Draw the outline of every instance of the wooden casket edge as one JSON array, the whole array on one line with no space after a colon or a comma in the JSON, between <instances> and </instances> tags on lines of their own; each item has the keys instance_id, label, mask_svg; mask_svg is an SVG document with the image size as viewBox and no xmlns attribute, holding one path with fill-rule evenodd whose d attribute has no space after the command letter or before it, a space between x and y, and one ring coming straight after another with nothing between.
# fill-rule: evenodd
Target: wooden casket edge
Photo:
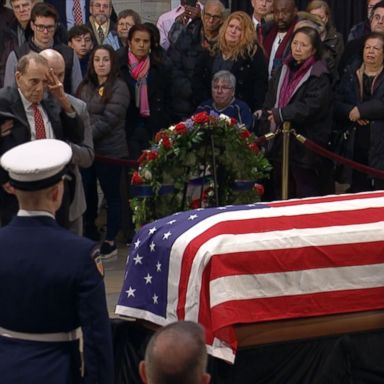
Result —
<instances>
[{"instance_id":1,"label":"wooden casket edge","mask_svg":"<svg viewBox=\"0 0 384 384\"><path fill-rule=\"evenodd\" d=\"M297 340L307 339L342 334L368 331L384 329L384 310L378 310L376 311L371 311L321 316L315 317L273 321L247 324L236 324L235 331L239 348L247 348L258 345Z\"/></svg>"}]
</instances>

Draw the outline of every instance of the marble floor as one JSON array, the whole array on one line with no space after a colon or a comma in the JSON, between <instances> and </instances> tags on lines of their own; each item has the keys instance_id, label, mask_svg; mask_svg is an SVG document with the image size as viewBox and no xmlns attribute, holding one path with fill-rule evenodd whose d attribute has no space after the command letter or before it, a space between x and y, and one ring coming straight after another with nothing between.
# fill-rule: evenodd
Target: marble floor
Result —
<instances>
[{"instance_id":1,"label":"marble floor","mask_svg":"<svg viewBox=\"0 0 384 384\"><path fill-rule=\"evenodd\" d=\"M118 257L110 260L103 262L105 274L105 281L107 300L108 307L109 313L111 318L116 317L114 313L116 304L119 296L123 281L125 269L125 265L128 251L128 247L122 244L118 244Z\"/></svg>"}]
</instances>

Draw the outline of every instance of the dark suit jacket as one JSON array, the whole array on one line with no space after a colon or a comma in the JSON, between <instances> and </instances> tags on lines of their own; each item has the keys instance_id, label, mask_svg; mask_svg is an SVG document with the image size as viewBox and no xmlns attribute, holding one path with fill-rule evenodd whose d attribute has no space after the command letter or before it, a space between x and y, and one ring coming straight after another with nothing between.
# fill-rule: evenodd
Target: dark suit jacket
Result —
<instances>
[{"instance_id":1,"label":"dark suit jacket","mask_svg":"<svg viewBox=\"0 0 384 384\"><path fill-rule=\"evenodd\" d=\"M10 149L20 144L30 141L31 137L30 129L22 101L19 93L17 89L12 87L0 88L0 111L12 114L16 117L11 133L7 136L0 138L0 156ZM54 99L48 97L42 101L42 105L49 118L56 139L63 140L77 144L81 144L84 136L84 130L83 123L77 114L73 119L60 109L60 107ZM1 208L1 213L3 224L8 221L12 215L16 213L14 208L16 207L13 196L5 193L1 187L0 192ZM8 179L7 173L0 167L0 184L4 184Z\"/></svg>"}]
</instances>

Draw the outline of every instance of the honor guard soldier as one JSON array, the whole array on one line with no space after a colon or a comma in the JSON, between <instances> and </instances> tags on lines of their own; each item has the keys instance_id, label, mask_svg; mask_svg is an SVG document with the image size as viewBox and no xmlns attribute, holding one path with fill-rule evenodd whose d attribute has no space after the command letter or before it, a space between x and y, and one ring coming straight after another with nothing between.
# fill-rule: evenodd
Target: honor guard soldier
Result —
<instances>
[{"instance_id":1,"label":"honor guard soldier","mask_svg":"<svg viewBox=\"0 0 384 384\"><path fill-rule=\"evenodd\" d=\"M110 326L106 303L102 264L93 242L65 230L56 223L54 214L61 204L66 166L72 158L71 147L63 141L44 139L26 143L13 148L1 156L1 166L9 173L10 183L7 188L16 195L21 209L9 225L0 229L0 382L6 384L22 383L35 384L72 384L83 383L96 384L113 383L113 359ZM83 337L83 370L79 345L80 329Z\"/></svg>"}]
</instances>

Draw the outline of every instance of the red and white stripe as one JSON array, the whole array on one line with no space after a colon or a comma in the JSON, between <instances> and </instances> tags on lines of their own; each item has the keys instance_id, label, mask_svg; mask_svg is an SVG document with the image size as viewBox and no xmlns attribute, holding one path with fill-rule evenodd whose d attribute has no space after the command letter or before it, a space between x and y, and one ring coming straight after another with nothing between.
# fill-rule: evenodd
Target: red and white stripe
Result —
<instances>
[{"instance_id":1,"label":"red and white stripe","mask_svg":"<svg viewBox=\"0 0 384 384\"><path fill-rule=\"evenodd\" d=\"M271 208L224 212L200 222L177 239L172 247L169 274L167 320L188 319L198 321L205 325L210 343L209 353L233 362L235 343L233 330L228 326L238 323L244 323L378 309L384 309L384 191L351 195L332 196L270 203Z\"/></svg>"}]
</instances>

